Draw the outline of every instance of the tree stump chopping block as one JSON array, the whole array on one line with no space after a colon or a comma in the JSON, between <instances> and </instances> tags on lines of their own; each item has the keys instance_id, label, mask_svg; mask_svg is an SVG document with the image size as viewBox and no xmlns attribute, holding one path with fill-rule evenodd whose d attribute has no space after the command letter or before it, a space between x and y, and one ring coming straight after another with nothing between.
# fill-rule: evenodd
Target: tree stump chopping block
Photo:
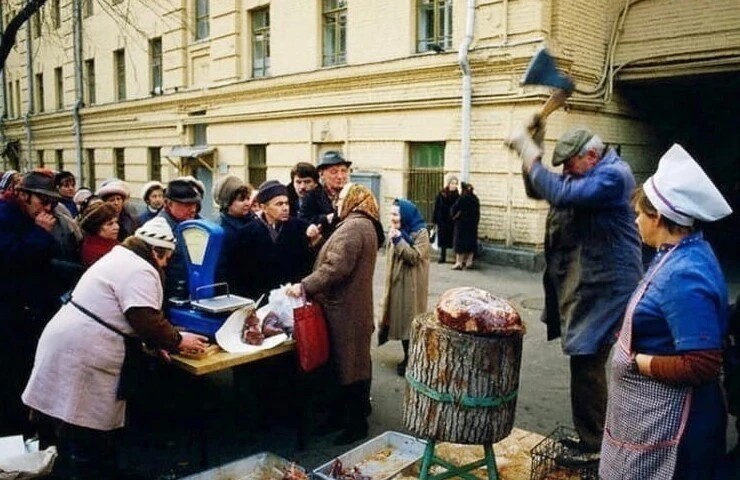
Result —
<instances>
[{"instance_id":1,"label":"tree stump chopping block","mask_svg":"<svg viewBox=\"0 0 740 480\"><path fill-rule=\"evenodd\" d=\"M450 329L438 321L434 313L419 314L412 322L403 418L405 427L418 437L462 444L492 444L508 436L513 426L519 382L519 374L523 339L521 333L510 336L479 336L463 333Z\"/></svg>"}]
</instances>

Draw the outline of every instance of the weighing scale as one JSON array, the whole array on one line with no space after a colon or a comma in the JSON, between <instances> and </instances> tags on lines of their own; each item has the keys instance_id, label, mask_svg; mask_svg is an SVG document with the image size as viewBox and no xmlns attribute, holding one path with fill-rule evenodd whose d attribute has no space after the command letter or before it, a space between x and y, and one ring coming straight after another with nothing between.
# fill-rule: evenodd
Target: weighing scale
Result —
<instances>
[{"instance_id":1,"label":"weighing scale","mask_svg":"<svg viewBox=\"0 0 740 480\"><path fill-rule=\"evenodd\" d=\"M198 219L185 221L178 225L176 231L177 241L183 244L188 274L187 296L168 298L169 307L167 317L172 324L185 330L207 336L212 339L217 331L233 311L255 303L251 299L231 294L227 283L215 283L215 275L224 239L224 232L221 226L205 220Z\"/></svg>"}]
</instances>

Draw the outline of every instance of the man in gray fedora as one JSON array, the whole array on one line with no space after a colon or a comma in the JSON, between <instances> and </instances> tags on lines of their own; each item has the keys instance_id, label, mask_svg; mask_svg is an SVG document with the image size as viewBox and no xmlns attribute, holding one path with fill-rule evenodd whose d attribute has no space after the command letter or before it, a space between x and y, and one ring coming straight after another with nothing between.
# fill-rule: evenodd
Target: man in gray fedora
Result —
<instances>
[{"instance_id":1,"label":"man in gray fedora","mask_svg":"<svg viewBox=\"0 0 740 480\"><path fill-rule=\"evenodd\" d=\"M336 212L339 193L349 180L352 162L348 161L337 151L328 151L323 154L320 162L317 167L321 181L321 186L310 191L306 196L301 206L298 216L312 224L317 224L321 226L321 232L324 238L328 238L336 226L338 219Z\"/></svg>"}]
</instances>

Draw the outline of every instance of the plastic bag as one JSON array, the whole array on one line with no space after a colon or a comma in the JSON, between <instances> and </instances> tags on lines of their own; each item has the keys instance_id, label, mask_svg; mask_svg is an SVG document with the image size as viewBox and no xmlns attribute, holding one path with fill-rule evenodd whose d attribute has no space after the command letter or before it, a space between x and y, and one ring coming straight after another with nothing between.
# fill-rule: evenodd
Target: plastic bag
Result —
<instances>
[{"instance_id":1,"label":"plastic bag","mask_svg":"<svg viewBox=\"0 0 740 480\"><path fill-rule=\"evenodd\" d=\"M299 298L291 297L285 294L285 286L280 287L280 288L272 290L269 295L267 310L274 313L280 321L280 325L284 328L293 329L294 323L294 309L303 306L303 301Z\"/></svg>"},{"instance_id":2,"label":"plastic bag","mask_svg":"<svg viewBox=\"0 0 740 480\"><path fill-rule=\"evenodd\" d=\"M13 457L4 459L0 464L0 480L23 480L43 477L51 473L57 454L56 447L51 446L45 450L27 453Z\"/></svg>"}]
</instances>

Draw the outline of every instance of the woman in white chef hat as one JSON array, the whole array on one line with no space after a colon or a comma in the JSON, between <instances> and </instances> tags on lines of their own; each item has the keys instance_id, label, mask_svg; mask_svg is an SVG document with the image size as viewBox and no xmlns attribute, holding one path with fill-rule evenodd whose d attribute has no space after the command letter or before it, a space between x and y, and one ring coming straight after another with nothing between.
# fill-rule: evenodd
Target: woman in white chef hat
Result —
<instances>
[{"instance_id":1,"label":"woman in white chef hat","mask_svg":"<svg viewBox=\"0 0 740 480\"><path fill-rule=\"evenodd\" d=\"M732 214L731 208L695 160L679 144L674 144L661 158L656 173L637 189L633 198L639 232L644 243L657 249L658 253L628 305L613 357L606 422L599 474L604 480L629 478L642 479L713 478L725 450L726 410L719 378L722 364L722 342L727 328L728 304L727 287L719 264L709 244L695 228L695 221L711 222Z\"/></svg>"}]
</instances>

